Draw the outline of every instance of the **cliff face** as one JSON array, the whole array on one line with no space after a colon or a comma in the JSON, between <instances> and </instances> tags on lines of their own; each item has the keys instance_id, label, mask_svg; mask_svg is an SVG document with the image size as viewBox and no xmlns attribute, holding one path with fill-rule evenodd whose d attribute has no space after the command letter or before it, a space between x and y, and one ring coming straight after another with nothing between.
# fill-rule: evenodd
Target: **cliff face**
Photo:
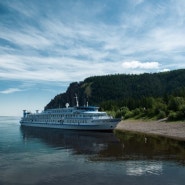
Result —
<instances>
[{"instance_id":1,"label":"cliff face","mask_svg":"<svg viewBox=\"0 0 185 185\"><path fill-rule=\"evenodd\" d=\"M152 97L156 98L159 97L163 97L167 95L172 95L176 94L177 95L181 94L181 95L185 94L185 69L180 69L182 70L177 70L168 72L149 74L148 73L137 75L130 75L120 74L114 75L100 76L90 77L81 82L74 82L70 84L66 92L55 96L46 106L45 109L56 108L61 107L65 107L65 103L69 103L71 107L76 105L75 94L78 96L80 105L85 105L88 100L90 105L94 105L99 106L102 102L115 101L119 103L121 101L126 103L128 99L134 102L136 100L147 97Z\"/></svg>"},{"instance_id":2,"label":"cliff face","mask_svg":"<svg viewBox=\"0 0 185 185\"><path fill-rule=\"evenodd\" d=\"M68 88L66 92L55 96L54 99L53 99L46 105L45 109L57 108L61 107L65 107L65 104L68 103L69 103L70 106L72 106L76 105L75 100L75 94L79 95L80 85L80 83L76 82L72 83L71 83Z\"/></svg>"}]
</instances>

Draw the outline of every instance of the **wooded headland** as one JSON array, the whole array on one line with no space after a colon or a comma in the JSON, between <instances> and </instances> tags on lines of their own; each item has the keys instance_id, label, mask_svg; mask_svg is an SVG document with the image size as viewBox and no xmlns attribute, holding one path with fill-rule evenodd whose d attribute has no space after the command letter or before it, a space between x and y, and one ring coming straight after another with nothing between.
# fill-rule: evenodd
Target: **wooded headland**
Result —
<instances>
[{"instance_id":1,"label":"wooded headland","mask_svg":"<svg viewBox=\"0 0 185 185\"><path fill-rule=\"evenodd\" d=\"M181 120L185 120L185 69L180 69L174 71L155 73L146 73L137 75L135 74L120 74L101 76L96 76L87 78L81 82L74 82L70 84L66 92L57 95L46 105L45 109L63 107L68 103L72 106L76 106L75 99L75 93L79 98L79 105L86 105L87 100L89 105L99 106L101 110L106 111L115 117L121 117L124 119L134 118L135 119L161 119L166 118L171 121Z\"/></svg>"}]
</instances>

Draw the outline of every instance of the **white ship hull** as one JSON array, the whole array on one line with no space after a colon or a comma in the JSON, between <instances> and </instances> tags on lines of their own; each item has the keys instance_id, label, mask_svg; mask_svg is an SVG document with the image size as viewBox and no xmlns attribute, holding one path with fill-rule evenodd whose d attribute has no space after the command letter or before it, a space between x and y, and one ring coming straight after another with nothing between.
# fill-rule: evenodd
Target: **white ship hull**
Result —
<instances>
[{"instance_id":1,"label":"white ship hull","mask_svg":"<svg viewBox=\"0 0 185 185\"><path fill-rule=\"evenodd\" d=\"M103 131L110 131L114 130L119 121L118 119L113 119L109 121L108 120L101 122L103 121L98 121L94 123L86 124L87 125L74 123L67 124L63 123L64 124L52 123L36 123L26 122L22 121L20 122L22 126L36 127L49 128L61 129L74 130L86 130Z\"/></svg>"}]
</instances>

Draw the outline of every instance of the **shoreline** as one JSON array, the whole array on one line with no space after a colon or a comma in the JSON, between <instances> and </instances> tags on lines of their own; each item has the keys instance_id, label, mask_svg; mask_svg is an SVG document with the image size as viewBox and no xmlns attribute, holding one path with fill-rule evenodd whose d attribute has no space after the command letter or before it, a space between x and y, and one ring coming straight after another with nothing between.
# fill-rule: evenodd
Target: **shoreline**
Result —
<instances>
[{"instance_id":1,"label":"shoreline","mask_svg":"<svg viewBox=\"0 0 185 185\"><path fill-rule=\"evenodd\" d=\"M128 131L130 132L146 134L146 135L161 136L177 140L185 141L185 122L168 122L160 120L154 121L135 120L124 120L120 122L119 122L115 130L118 130L124 132Z\"/></svg>"}]
</instances>

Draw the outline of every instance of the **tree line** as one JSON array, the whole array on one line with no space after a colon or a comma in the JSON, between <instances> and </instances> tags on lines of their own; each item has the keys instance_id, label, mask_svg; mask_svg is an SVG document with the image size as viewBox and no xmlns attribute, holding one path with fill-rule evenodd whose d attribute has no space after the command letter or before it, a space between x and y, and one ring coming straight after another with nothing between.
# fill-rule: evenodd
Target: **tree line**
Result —
<instances>
[{"instance_id":1,"label":"tree line","mask_svg":"<svg viewBox=\"0 0 185 185\"><path fill-rule=\"evenodd\" d=\"M108 112L116 117L122 117L123 119L134 118L147 118L158 119L167 118L170 120L180 120L185 119L185 69L176 70L167 72L153 73L146 73L138 75L134 74L127 75L125 74L120 74L101 76L96 76L87 78L81 82L75 82L71 83L66 92L55 96L44 109L62 107L64 106L67 101L71 106L75 106L75 101L74 97L77 93L81 105L85 105L87 101L92 105L99 106L103 110Z\"/></svg>"}]
</instances>

